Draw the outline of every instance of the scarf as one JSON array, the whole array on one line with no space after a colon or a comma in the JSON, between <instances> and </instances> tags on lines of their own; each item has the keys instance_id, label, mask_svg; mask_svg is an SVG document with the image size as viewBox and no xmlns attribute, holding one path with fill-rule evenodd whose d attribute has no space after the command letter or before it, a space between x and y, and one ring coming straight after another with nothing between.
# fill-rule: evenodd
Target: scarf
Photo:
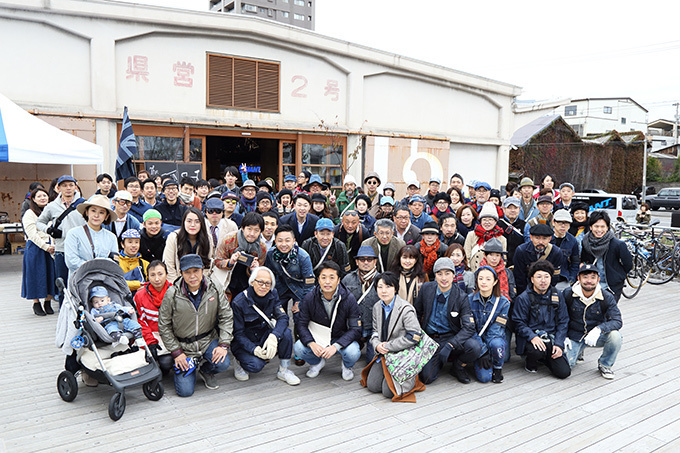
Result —
<instances>
[{"instance_id":1,"label":"scarf","mask_svg":"<svg viewBox=\"0 0 680 453\"><path fill-rule=\"evenodd\" d=\"M424 272L429 275L432 271L435 262L438 258L438 253L441 243L438 237L435 242L430 247L425 243L424 239L421 239L420 246L420 252L424 258Z\"/></svg>"},{"instance_id":2,"label":"scarf","mask_svg":"<svg viewBox=\"0 0 680 453\"><path fill-rule=\"evenodd\" d=\"M588 225L588 221L587 220L583 222L575 222L577 221L572 222L571 227L570 225L569 231L573 236L577 237L582 234L583 234L585 230Z\"/></svg>"},{"instance_id":3,"label":"scarf","mask_svg":"<svg viewBox=\"0 0 680 453\"><path fill-rule=\"evenodd\" d=\"M256 241L251 243L247 241L243 232L240 228L237 233L237 240L238 246L236 250L242 252L252 255L256 257L259 257L261 251L260 242L260 236Z\"/></svg>"},{"instance_id":4,"label":"scarf","mask_svg":"<svg viewBox=\"0 0 680 453\"><path fill-rule=\"evenodd\" d=\"M179 194L179 198L182 203L186 205L193 205L194 198L194 194L185 194L181 192Z\"/></svg>"},{"instance_id":5,"label":"scarf","mask_svg":"<svg viewBox=\"0 0 680 453\"><path fill-rule=\"evenodd\" d=\"M275 261L279 263L283 266L287 266L288 264L296 262L297 258L297 250L299 249L295 245L289 252L285 254L281 252L275 247L273 250L273 254L272 256Z\"/></svg>"},{"instance_id":6,"label":"scarf","mask_svg":"<svg viewBox=\"0 0 680 453\"><path fill-rule=\"evenodd\" d=\"M503 235L503 231L497 224L490 230L486 230L479 224L475 227L474 231L478 238L477 244L481 246L492 238L499 237Z\"/></svg>"},{"instance_id":7,"label":"scarf","mask_svg":"<svg viewBox=\"0 0 680 453\"><path fill-rule=\"evenodd\" d=\"M464 291L466 291L466 286L465 284L463 275L465 270L465 266L466 265L462 264L458 266L455 266L455 271L453 279L453 283L458 285L458 287Z\"/></svg>"},{"instance_id":8,"label":"scarf","mask_svg":"<svg viewBox=\"0 0 680 453\"><path fill-rule=\"evenodd\" d=\"M609 229L601 238L595 238L591 231L586 233L583 239L582 244L583 248L591 255L596 258L602 258L609 247L609 243L615 236L613 230Z\"/></svg>"},{"instance_id":9,"label":"scarf","mask_svg":"<svg viewBox=\"0 0 680 453\"><path fill-rule=\"evenodd\" d=\"M436 220L439 216L440 214L447 213L453 213L449 207L444 211L443 212L439 211L437 207L433 207L431 211L431 215Z\"/></svg>"},{"instance_id":10,"label":"scarf","mask_svg":"<svg viewBox=\"0 0 680 453\"><path fill-rule=\"evenodd\" d=\"M167 289L171 286L169 282L166 281L163 286L162 290L160 292L155 289L151 283L146 283L146 288L151 297L152 302L155 307L158 308L160 307Z\"/></svg>"},{"instance_id":11,"label":"scarf","mask_svg":"<svg viewBox=\"0 0 680 453\"><path fill-rule=\"evenodd\" d=\"M508 279L504 261L502 258L498 265L494 268L493 268L497 275L499 282L501 293L501 295L505 297L510 300ZM490 266L487 261L485 256L480 263L480 267L485 266Z\"/></svg>"},{"instance_id":12,"label":"scarf","mask_svg":"<svg viewBox=\"0 0 680 453\"><path fill-rule=\"evenodd\" d=\"M245 212L253 212L256 210L257 204L257 199L256 197L251 200L246 199L244 196L241 196L241 202L245 208Z\"/></svg>"},{"instance_id":13,"label":"scarf","mask_svg":"<svg viewBox=\"0 0 680 453\"><path fill-rule=\"evenodd\" d=\"M267 302L270 294L269 292L263 297L258 296L255 292L253 287L249 286L246 291L247 291L247 298L251 300L254 304L264 312L264 310L267 306Z\"/></svg>"},{"instance_id":14,"label":"scarf","mask_svg":"<svg viewBox=\"0 0 680 453\"><path fill-rule=\"evenodd\" d=\"M416 282L417 278L412 276L412 272L401 272L400 277L398 296L412 304L418 292L418 286Z\"/></svg>"},{"instance_id":15,"label":"scarf","mask_svg":"<svg viewBox=\"0 0 680 453\"><path fill-rule=\"evenodd\" d=\"M533 206L534 206L533 199L528 203L525 203L523 198L521 199L520 200L520 207L524 218L527 219Z\"/></svg>"},{"instance_id":16,"label":"scarf","mask_svg":"<svg viewBox=\"0 0 680 453\"><path fill-rule=\"evenodd\" d=\"M370 287L372 283L374 278L377 274L377 268L373 268L371 271L365 272L358 270L358 276L360 280L362 287L362 293L367 291Z\"/></svg>"}]
</instances>

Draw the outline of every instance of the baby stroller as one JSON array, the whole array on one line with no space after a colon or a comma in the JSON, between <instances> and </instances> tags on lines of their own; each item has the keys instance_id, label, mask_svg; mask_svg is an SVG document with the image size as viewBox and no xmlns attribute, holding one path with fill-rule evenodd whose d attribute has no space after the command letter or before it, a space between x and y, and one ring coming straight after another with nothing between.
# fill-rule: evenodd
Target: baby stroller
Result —
<instances>
[{"instance_id":1,"label":"baby stroller","mask_svg":"<svg viewBox=\"0 0 680 453\"><path fill-rule=\"evenodd\" d=\"M85 263L71 276L68 289L64 292L63 283L60 278L57 283L64 295L64 302L61 311L65 311L64 316L70 316L68 323L70 329L75 323L76 335L72 329L64 338L76 352L76 359L80 370L101 383L109 383L117 392L111 398L108 411L111 419L117 422L122 416L126 407L125 388L142 385L143 393L149 400L156 401L160 400L164 393L161 370L146 346L142 338L135 340L131 333L125 331L124 335L128 337L129 345L114 341L104 327L95 320L90 312L89 293L94 286L104 286L107 290L112 303L117 303L123 306L132 307L132 297L121 268L113 260L98 258ZM60 396L64 401L71 402L76 398L78 391L78 382L73 371L65 370L58 376L57 387ZM118 318L109 322L116 322L122 319ZM115 316L122 316L120 310ZM136 318L136 314L130 316Z\"/></svg>"}]
</instances>

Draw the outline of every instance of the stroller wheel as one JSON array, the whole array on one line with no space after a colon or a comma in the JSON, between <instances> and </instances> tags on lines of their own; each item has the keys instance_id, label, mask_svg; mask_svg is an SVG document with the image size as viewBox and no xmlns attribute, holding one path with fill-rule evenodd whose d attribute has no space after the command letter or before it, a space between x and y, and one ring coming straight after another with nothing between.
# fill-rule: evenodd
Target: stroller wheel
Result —
<instances>
[{"instance_id":1,"label":"stroller wheel","mask_svg":"<svg viewBox=\"0 0 680 453\"><path fill-rule=\"evenodd\" d=\"M62 371L58 377L57 382L57 389L60 396L64 401L69 402L73 401L76 397L78 393L78 383L74 375L69 371Z\"/></svg>"},{"instance_id":2,"label":"stroller wheel","mask_svg":"<svg viewBox=\"0 0 680 453\"><path fill-rule=\"evenodd\" d=\"M151 381L143 384L143 392L146 397L152 401L158 401L163 397L164 393L164 388L162 383L159 379L158 381Z\"/></svg>"},{"instance_id":3,"label":"stroller wheel","mask_svg":"<svg viewBox=\"0 0 680 453\"><path fill-rule=\"evenodd\" d=\"M125 410L126 404L125 395L122 393L115 393L112 397L110 401L108 410L109 416L113 421L119 420L123 415Z\"/></svg>"}]
</instances>

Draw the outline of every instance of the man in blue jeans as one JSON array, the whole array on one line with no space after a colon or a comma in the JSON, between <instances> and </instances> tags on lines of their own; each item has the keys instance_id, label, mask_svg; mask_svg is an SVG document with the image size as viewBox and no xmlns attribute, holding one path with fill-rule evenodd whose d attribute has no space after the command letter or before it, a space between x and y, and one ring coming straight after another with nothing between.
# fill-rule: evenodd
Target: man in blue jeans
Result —
<instances>
[{"instance_id":1,"label":"man in blue jeans","mask_svg":"<svg viewBox=\"0 0 680 453\"><path fill-rule=\"evenodd\" d=\"M160 308L158 326L165 348L171 351L175 366L175 376L174 380L176 393L182 397L191 396L194 392L197 373L201 377L207 388L213 390L219 388L215 375L228 369L230 363L227 353L233 337L233 313L222 288L217 286L210 278L203 277L203 261L197 254L189 254L180 258L181 278L167 290Z\"/></svg>"},{"instance_id":2,"label":"man in blue jeans","mask_svg":"<svg viewBox=\"0 0 680 453\"><path fill-rule=\"evenodd\" d=\"M306 375L314 379L325 365L326 361L339 352L342 359L342 378L347 381L352 380L354 376L353 367L361 354L358 342L362 333L361 314L355 298L340 282L341 269L338 264L332 261L326 261L320 267L317 286L305 296L299 307L300 310L295 321L299 339L294 346L295 354L311 365Z\"/></svg>"},{"instance_id":3,"label":"man in blue jeans","mask_svg":"<svg viewBox=\"0 0 680 453\"><path fill-rule=\"evenodd\" d=\"M606 379L614 379L614 373L612 369L622 343L622 337L619 331L622 326L622 318L615 299L610 291L602 289L599 283L600 279L597 267L591 264L583 264L579 270L578 275L578 281L573 287L565 289L563 296L569 312L569 319L568 336L565 341L565 350L570 367L574 367L581 352L587 347L602 347L603 351L598 361L598 368L602 376Z\"/></svg>"}]
</instances>

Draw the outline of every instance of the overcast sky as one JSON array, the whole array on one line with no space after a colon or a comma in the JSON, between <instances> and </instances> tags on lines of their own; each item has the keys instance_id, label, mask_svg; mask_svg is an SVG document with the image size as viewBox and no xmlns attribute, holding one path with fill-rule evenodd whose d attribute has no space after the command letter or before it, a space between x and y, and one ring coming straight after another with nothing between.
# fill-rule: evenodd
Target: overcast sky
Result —
<instances>
[{"instance_id":1,"label":"overcast sky","mask_svg":"<svg viewBox=\"0 0 680 453\"><path fill-rule=\"evenodd\" d=\"M522 87L523 91L519 99L530 100L595 97L630 97L648 109L650 121L660 118L674 120L675 108L671 104L680 101L680 37L676 23L680 13L680 2L673 0L649 3L600 0L575 0L560 3L534 0L510 1L488 0L484 2L441 0L421 1L407 0L316 0L316 32L330 36L438 64ZM203 0L126 0L132 2L194 7L208 3Z\"/></svg>"}]
</instances>

